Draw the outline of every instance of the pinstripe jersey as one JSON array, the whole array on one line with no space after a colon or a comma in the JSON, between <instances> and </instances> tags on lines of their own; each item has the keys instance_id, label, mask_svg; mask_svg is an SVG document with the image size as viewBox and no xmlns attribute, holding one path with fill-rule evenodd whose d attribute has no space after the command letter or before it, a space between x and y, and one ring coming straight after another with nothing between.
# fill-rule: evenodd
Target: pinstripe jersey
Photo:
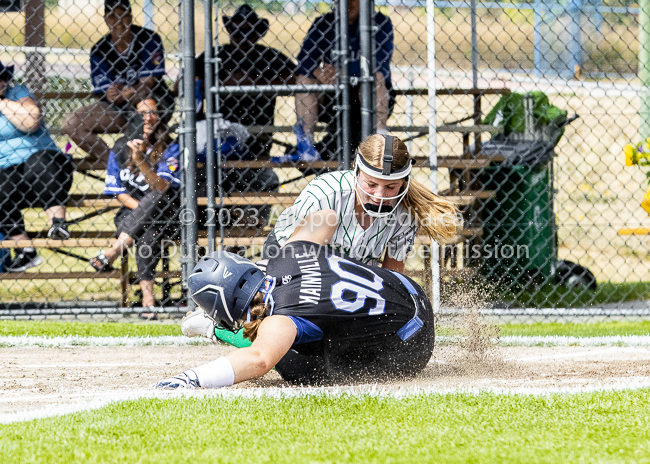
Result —
<instances>
[{"instance_id":1,"label":"pinstripe jersey","mask_svg":"<svg viewBox=\"0 0 650 464\"><path fill-rule=\"evenodd\" d=\"M310 214L320 210L329 209L335 210L338 214L339 223L332 240L331 246L339 253L367 264L377 265L384 254L398 261L404 261L412 246L417 230L416 218L400 204L390 216L383 218L375 218L368 229L364 230L357 220L354 207L355 203L355 175L353 171L336 171L319 176L310 182L291 207L285 209L278 219L274 231L280 246L284 244L304 218Z\"/></svg>"}]
</instances>

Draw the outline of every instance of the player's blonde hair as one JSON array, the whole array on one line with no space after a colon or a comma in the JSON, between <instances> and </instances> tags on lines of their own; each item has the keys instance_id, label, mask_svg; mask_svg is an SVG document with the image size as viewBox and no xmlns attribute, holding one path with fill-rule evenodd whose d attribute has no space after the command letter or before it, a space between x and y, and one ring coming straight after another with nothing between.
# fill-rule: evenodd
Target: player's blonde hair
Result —
<instances>
[{"instance_id":1,"label":"player's blonde hair","mask_svg":"<svg viewBox=\"0 0 650 464\"><path fill-rule=\"evenodd\" d=\"M429 189L414 179L411 174L409 189L402 203L407 210L416 218L419 229L433 240L441 242L446 242L456 235L459 222L458 209L455 204L436 195ZM365 160L373 166L381 169L383 165L383 156L385 145L385 137L378 134L367 137L359 146L359 151ZM396 137L393 140L393 162L396 169L400 169L411 161L408 149L403 141Z\"/></svg>"},{"instance_id":2,"label":"player's blonde hair","mask_svg":"<svg viewBox=\"0 0 650 464\"><path fill-rule=\"evenodd\" d=\"M251 302L250 307L251 321L243 323L244 331L243 337L249 339L252 343L256 339L259 327L263 320L267 315L268 306L264 302L264 295L262 292L258 292Z\"/></svg>"}]
</instances>

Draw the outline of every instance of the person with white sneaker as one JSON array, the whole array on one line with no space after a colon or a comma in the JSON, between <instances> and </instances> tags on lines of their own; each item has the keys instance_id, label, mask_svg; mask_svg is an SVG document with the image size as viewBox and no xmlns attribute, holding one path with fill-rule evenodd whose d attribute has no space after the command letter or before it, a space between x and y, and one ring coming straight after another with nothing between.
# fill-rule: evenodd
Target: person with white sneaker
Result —
<instances>
[{"instance_id":1,"label":"person with white sneaker","mask_svg":"<svg viewBox=\"0 0 650 464\"><path fill-rule=\"evenodd\" d=\"M337 140L341 130L341 122L337 116L337 96L332 93L298 93L295 98L297 120L309 148L298 147L298 153L309 160L315 153L324 160L335 159L339 150ZM316 18L308 30L297 58L298 64L296 85L310 85L319 84L332 85L337 84L340 77L338 66L336 32L338 24L337 14L333 10ZM378 133L388 134L387 122L396 102L396 94L393 88L390 63L394 52L394 31L390 18L381 12L375 12L372 21L372 26L375 30L374 39L376 68L369 71L374 74L376 91L375 113ZM349 0L347 4L348 41L349 53L347 57L350 80L350 125L349 129L350 145L354 150L361 142L361 96L360 83L362 64L360 49L360 7L359 0ZM316 122L327 123L326 134L322 140L315 141ZM334 2L334 9L338 9L338 2Z\"/></svg>"},{"instance_id":2,"label":"person with white sneaker","mask_svg":"<svg viewBox=\"0 0 650 464\"><path fill-rule=\"evenodd\" d=\"M0 62L0 233L8 240L28 240L21 209L41 206L46 212L51 225L47 235L49 239L65 240L70 237L65 220L66 206L72 181L73 164L70 157L60 151L52 139L45 125L43 114L33 94L23 85L10 85L14 70L14 66L5 66ZM43 262L35 248L14 248L14 257L4 269L9 272L22 272Z\"/></svg>"},{"instance_id":3,"label":"person with white sneaker","mask_svg":"<svg viewBox=\"0 0 650 464\"><path fill-rule=\"evenodd\" d=\"M216 360L162 380L153 386L160 389L220 388L263 376L274 367L284 380L296 385L314 385L401 379L416 376L429 362L434 346L435 333L433 312L426 293L411 279L396 272L341 257L328 247L337 226L338 214L335 210L327 209L310 214L285 246L285 253L269 260L264 273L249 260L225 251L209 253L199 261L188 278L189 293L204 314L197 313L191 317L198 322L193 326L198 335L206 335L215 326L232 333L242 332L252 345L235 350Z\"/></svg>"},{"instance_id":4,"label":"person with white sneaker","mask_svg":"<svg viewBox=\"0 0 650 464\"><path fill-rule=\"evenodd\" d=\"M338 220L329 246L343 256L357 260L368 265L378 266L401 273L418 231L436 241L446 241L455 235L460 222L456 205L434 194L425 186L411 178L412 163L406 145L399 138L375 134L369 137L357 149L355 169L350 171L337 171L325 174L311 181L291 206L283 211L265 242L262 254L264 260L281 256L283 247L288 243L309 215L319 211L331 209L336 211ZM210 333L201 315L190 314L182 321L181 328L184 334L197 334ZM217 338L233 346L242 347L251 344L242 337L217 328L215 332Z\"/></svg>"}]
</instances>

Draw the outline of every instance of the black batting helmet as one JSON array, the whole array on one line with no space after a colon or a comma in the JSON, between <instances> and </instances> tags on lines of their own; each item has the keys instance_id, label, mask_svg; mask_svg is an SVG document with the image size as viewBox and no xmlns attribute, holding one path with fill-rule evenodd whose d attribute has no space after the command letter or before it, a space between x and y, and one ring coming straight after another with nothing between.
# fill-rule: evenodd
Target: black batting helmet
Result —
<instances>
[{"instance_id":1,"label":"black batting helmet","mask_svg":"<svg viewBox=\"0 0 650 464\"><path fill-rule=\"evenodd\" d=\"M205 256L197 263L188 279L188 286L191 297L215 322L217 326L235 332L241 328L240 321L265 280L265 274L249 260L232 253L224 251L215 251Z\"/></svg>"}]
</instances>

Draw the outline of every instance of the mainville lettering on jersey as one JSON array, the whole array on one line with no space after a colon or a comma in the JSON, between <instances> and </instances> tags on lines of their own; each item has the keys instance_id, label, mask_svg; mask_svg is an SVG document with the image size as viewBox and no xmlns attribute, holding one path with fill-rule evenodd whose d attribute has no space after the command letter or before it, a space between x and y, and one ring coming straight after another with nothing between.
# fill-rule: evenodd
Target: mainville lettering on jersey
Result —
<instances>
[{"instance_id":1,"label":"mainville lettering on jersey","mask_svg":"<svg viewBox=\"0 0 650 464\"><path fill-rule=\"evenodd\" d=\"M300 289L300 296L299 300L301 304L312 304L317 305L320 299L321 285L321 272L317 257L306 257L306 255L298 255L297 258L305 258L297 260L302 275Z\"/></svg>"}]
</instances>

